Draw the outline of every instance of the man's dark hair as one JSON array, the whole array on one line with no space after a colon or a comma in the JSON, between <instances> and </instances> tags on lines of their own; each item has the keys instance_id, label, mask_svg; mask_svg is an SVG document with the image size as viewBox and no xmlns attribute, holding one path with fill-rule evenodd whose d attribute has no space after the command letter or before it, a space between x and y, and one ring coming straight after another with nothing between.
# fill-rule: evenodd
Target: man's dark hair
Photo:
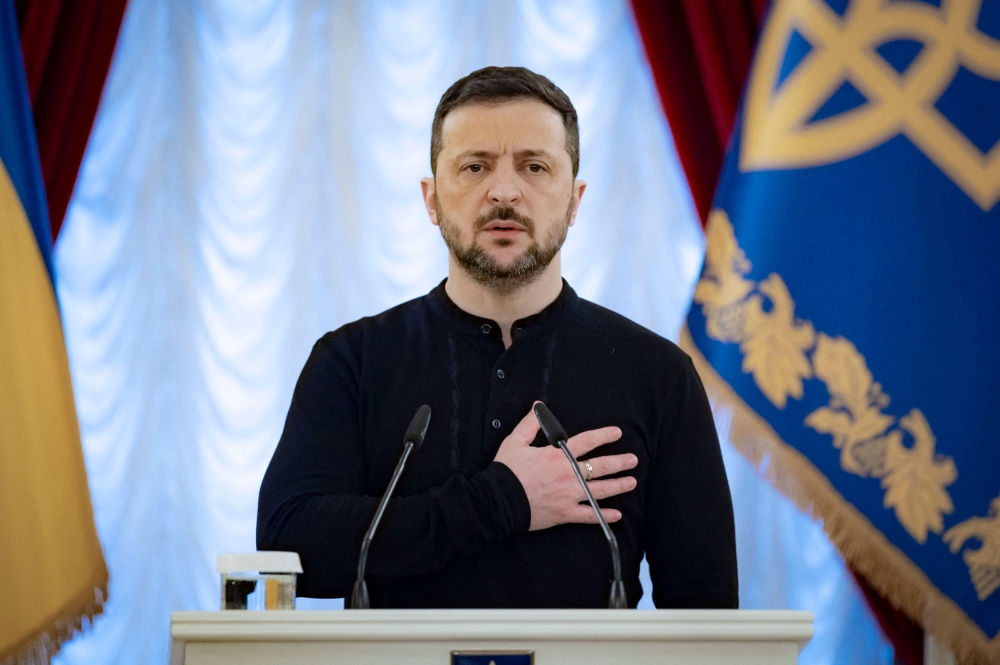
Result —
<instances>
[{"instance_id":1,"label":"man's dark hair","mask_svg":"<svg viewBox=\"0 0 1000 665\"><path fill-rule=\"evenodd\" d=\"M470 104L494 105L510 101L532 99L545 103L561 115L566 133L566 149L571 159L573 178L577 175L579 167L579 130L577 113L568 96L547 78L522 67L498 67L490 66L473 72L453 84L443 95L436 110L432 126L431 145L431 163L432 173L436 174L436 162L442 147L442 127L446 116L455 108Z\"/></svg>"}]
</instances>

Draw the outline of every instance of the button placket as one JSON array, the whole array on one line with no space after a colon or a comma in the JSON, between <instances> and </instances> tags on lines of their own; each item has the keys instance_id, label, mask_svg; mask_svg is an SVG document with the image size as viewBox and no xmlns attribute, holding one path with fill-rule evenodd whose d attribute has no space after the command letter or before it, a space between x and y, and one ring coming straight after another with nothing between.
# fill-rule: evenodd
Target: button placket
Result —
<instances>
[{"instance_id":1,"label":"button placket","mask_svg":"<svg viewBox=\"0 0 1000 665\"><path fill-rule=\"evenodd\" d=\"M508 384L502 385L500 382L507 378L507 373L497 366L504 362L504 358L509 357L511 350L507 348L497 359L496 365L493 366L493 377L490 381L490 396L487 414L503 415L502 413L498 413L498 409L505 399L507 392L514 387ZM492 427L495 430L499 430L503 425L499 418L495 417L491 419L487 416L488 428Z\"/></svg>"}]
</instances>

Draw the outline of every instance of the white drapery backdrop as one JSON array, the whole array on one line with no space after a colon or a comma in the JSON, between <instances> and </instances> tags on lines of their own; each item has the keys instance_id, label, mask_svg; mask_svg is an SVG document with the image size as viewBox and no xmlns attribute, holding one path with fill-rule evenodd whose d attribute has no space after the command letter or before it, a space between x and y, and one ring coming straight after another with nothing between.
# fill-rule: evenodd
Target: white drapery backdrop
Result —
<instances>
[{"instance_id":1,"label":"white drapery backdrop","mask_svg":"<svg viewBox=\"0 0 1000 665\"><path fill-rule=\"evenodd\" d=\"M564 273L581 294L675 340L700 266L703 240L626 0L500 2L457 0L370 2L247 0L133 0L128 9L90 144L54 259L96 518L111 575L109 604L90 631L63 649L62 663L166 663L170 610L217 608L219 595L213 561L219 552L253 550L258 485L280 434L295 380L314 341L326 331L426 292L446 275L446 249L422 208L418 180L428 173L429 127L438 97L454 80L486 64L521 64L547 75L571 96L580 114L582 137L581 177L590 183L564 250ZM802 663L889 663L892 657L822 529L772 490L724 443L737 520L741 603L744 608L804 608L816 611L816 636L801 658Z\"/></svg>"}]
</instances>

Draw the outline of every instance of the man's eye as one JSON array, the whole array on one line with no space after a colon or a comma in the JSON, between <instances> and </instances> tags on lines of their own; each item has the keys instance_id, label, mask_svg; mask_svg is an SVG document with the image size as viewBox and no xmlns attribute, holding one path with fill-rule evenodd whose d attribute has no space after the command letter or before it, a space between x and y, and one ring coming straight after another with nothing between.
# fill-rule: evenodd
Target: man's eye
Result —
<instances>
[{"instance_id":1,"label":"man's eye","mask_svg":"<svg viewBox=\"0 0 1000 665\"><path fill-rule=\"evenodd\" d=\"M467 167L471 173L479 173L482 169L482 165L478 164L472 164Z\"/></svg>"},{"instance_id":2,"label":"man's eye","mask_svg":"<svg viewBox=\"0 0 1000 665\"><path fill-rule=\"evenodd\" d=\"M528 168L533 173L537 173L541 171L542 167L538 164L530 164Z\"/></svg>"}]
</instances>

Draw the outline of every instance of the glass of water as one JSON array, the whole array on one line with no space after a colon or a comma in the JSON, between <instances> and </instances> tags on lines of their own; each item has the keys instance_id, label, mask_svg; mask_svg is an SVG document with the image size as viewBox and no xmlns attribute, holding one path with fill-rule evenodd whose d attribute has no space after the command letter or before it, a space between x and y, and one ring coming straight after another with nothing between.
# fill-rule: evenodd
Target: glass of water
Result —
<instances>
[{"instance_id":1,"label":"glass of water","mask_svg":"<svg viewBox=\"0 0 1000 665\"><path fill-rule=\"evenodd\" d=\"M217 569L221 576L221 589L220 606L222 610L294 610L296 590L296 573L302 572L298 554L288 552L255 552L242 554L224 554L218 556Z\"/></svg>"}]
</instances>

